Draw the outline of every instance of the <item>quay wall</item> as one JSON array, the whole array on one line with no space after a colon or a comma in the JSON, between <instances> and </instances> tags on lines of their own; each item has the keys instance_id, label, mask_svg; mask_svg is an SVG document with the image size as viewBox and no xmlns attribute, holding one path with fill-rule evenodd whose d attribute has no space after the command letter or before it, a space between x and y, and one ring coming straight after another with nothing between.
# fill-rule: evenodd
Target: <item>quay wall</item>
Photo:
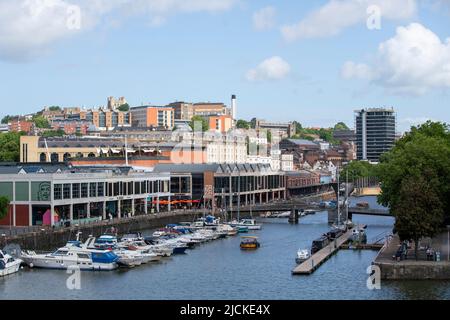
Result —
<instances>
[{"instance_id":1,"label":"quay wall","mask_svg":"<svg viewBox=\"0 0 450 320\"><path fill-rule=\"evenodd\" d=\"M374 262L374 265L380 266L381 276L381 280L450 280L450 264L447 262L423 262L423 263L412 261L413 262L401 263Z\"/></svg>"},{"instance_id":2,"label":"quay wall","mask_svg":"<svg viewBox=\"0 0 450 320\"><path fill-rule=\"evenodd\" d=\"M192 221L199 213L188 211L181 211L179 212L170 212L140 216L128 218L116 219L112 221L106 220L93 224L83 225L64 228L52 229L45 229L45 231L26 233L6 238L0 238L0 247L2 248L7 244L18 244L22 249L42 251L53 250L66 244L68 240L74 240L78 231L82 232L81 239L85 240L90 235L97 237L101 235L113 226L118 230L118 234L122 234L149 229L159 228L172 223L178 223L184 221Z\"/></svg>"}]
</instances>

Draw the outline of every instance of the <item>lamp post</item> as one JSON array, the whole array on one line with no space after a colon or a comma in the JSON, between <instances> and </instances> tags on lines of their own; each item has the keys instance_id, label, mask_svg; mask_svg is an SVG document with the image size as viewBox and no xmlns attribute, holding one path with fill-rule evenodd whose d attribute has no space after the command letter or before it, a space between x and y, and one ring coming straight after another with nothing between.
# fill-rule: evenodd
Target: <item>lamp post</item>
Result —
<instances>
[{"instance_id":1,"label":"lamp post","mask_svg":"<svg viewBox=\"0 0 450 320\"><path fill-rule=\"evenodd\" d=\"M450 261L450 225L447 225L447 237L448 235L447 244L447 261Z\"/></svg>"}]
</instances>

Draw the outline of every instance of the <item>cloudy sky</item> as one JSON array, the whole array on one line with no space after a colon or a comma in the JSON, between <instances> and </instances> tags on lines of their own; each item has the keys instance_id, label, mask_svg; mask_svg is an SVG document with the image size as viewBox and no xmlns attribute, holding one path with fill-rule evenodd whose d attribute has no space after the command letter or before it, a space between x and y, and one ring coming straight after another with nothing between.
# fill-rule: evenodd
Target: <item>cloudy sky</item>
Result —
<instances>
[{"instance_id":1,"label":"cloudy sky","mask_svg":"<svg viewBox=\"0 0 450 320\"><path fill-rule=\"evenodd\" d=\"M341 120L353 127L353 111L365 107L394 107L397 112L399 131L407 129L410 125L431 119L450 122L450 0L333 0L311 1L279 0L0 0L0 94L2 101L0 115L29 113L48 105L93 107L105 104L107 96L125 96L132 106L143 103L164 104L177 100L192 101L229 101L231 94L237 94L239 118L256 117L280 121L297 120L308 126L329 126Z\"/></svg>"}]
</instances>

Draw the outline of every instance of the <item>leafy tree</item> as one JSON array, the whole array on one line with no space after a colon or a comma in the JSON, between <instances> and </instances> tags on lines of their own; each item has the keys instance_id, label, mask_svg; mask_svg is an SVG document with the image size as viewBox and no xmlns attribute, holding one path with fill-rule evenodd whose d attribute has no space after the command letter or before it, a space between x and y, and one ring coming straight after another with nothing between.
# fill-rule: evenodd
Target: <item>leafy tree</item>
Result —
<instances>
[{"instance_id":1,"label":"leafy tree","mask_svg":"<svg viewBox=\"0 0 450 320\"><path fill-rule=\"evenodd\" d=\"M46 118L41 115L35 115L32 119L32 120L37 128L46 129L51 128L50 124Z\"/></svg>"},{"instance_id":2,"label":"leafy tree","mask_svg":"<svg viewBox=\"0 0 450 320\"><path fill-rule=\"evenodd\" d=\"M25 134L22 132L10 132L6 133L0 133L0 162L18 162L20 159L20 136Z\"/></svg>"},{"instance_id":3,"label":"leafy tree","mask_svg":"<svg viewBox=\"0 0 450 320\"><path fill-rule=\"evenodd\" d=\"M240 119L239 119L236 124L236 127L239 129L250 129L251 127L251 123L247 121Z\"/></svg>"},{"instance_id":4,"label":"leafy tree","mask_svg":"<svg viewBox=\"0 0 450 320\"><path fill-rule=\"evenodd\" d=\"M412 128L411 132L398 141L390 151L382 155L380 163L376 170L381 182L382 191L378 198L379 203L389 207L396 218L396 229L402 239L411 239L415 241L421 237L427 236L432 237L440 227L444 224L444 220L449 218L450 198L450 148L450 132L447 124L428 122L421 126Z\"/></svg>"},{"instance_id":5,"label":"leafy tree","mask_svg":"<svg viewBox=\"0 0 450 320\"><path fill-rule=\"evenodd\" d=\"M0 196L0 220L3 219L7 216L10 202L8 198L4 196Z\"/></svg>"},{"instance_id":6,"label":"leafy tree","mask_svg":"<svg viewBox=\"0 0 450 320\"><path fill-rule=\"evenodd\" d=\"M343 122L338 122L334 127L335 132L337 130L349 130L349 127Z\"/></svg>"},{"instance_id":7,"label":"leafy tree","mask_svg":"<svg viewBox=\"0 0 450 320\"><path fill-rule=\"evenodd\" d=\"M119 111L124 112L128 112L130 109L130 107L128 103L127 103L120 105L118 108Z\"/></svg>"},{"instance_id":8,"label":"leafy tree","mask_svg":"<svg viewBox=\"0 0 450 320\"><path fill-rule=\"evenodd\" d=\"M301 124L302 123L300 123L296 121L293 122L293 123L295 127L295 132L296 134L300 134L301 133L303 128Z\"/></svg>"},{"instance_id":9,"label":"leafy tree","mask_svg":"<svg viewBox=\"0 0 450 320\"><path fill-rule=\"evenodd\" d=\"M443 221L444 215L443 205L438 195L438 191L439 183L435 177L427 180L422 176L415 177L411 176L405 179L399 191L398 200L390 210L396 219L395 225L395 229L401 240L413 240L415 244L415 255L417 260L418 256L419 240L423 237L432 237L439 233L441 225Z\"/></svg>"},{"instance_id":10,"label":"leafy tree","mask_svg":"<svg viewBox=\"0 0 450 320\"><path fill-rule=\"evenodd\" d=\"M204 132L209 130L209 125L208 121L204 118L200 116L196 115L198 116L193 116L190 123L190 127L194 130L196 129L196 123L201 123L202 131Z\"/></svg>"},{"instance_id":11,"label":"leafy tree","mask_svg":"<svg viewBox=\"0 0 450 320\"><path fill-rule=\"evenodd\" d=\"M49 109L49 111L61 111L61 107L59 106L51 106L47 109Z\"/></svg>"},{"instance_id":12,"label":"leafy tree","mask_svg":"<svg viewBox=\"0 0 450 320\"><path fill-rule=\"evenodd\" d=\"M252 129L256 129L256 124L257 120L256 118L252 118L250 122L251 127Z\"/></svg>"},{"instance_id":13,"label":"leafy tree","mask_svg":"<svg viewBox=\"0 0 450 320\"><path fill-rule=\"evenodd\" d=\"M13 116L7 115L3 117L1 121L1 124L8 124L13 118Z\"/></svg>"},{"instance_id":14,"label":"leafy tree","mask_svg":"<svg viewBox=\"0 0 450 320\"><path fill-rule=\"evenodd\" d=\"M345 166L341 174L342 177L346 177L348 171L349 182L350 181L354 181L360 178L375 177L377 176L376 165L374 165L366 161L352 161Z\"/></svg>"}]
</instances>

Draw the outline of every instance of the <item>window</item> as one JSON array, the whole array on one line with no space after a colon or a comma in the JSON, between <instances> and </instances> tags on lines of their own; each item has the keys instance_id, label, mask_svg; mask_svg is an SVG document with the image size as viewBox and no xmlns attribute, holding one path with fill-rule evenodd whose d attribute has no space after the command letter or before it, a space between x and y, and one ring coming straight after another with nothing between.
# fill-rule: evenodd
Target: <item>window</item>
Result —
<instances>
[{"instance_id":1,"label":"window","mask_svg":"<svg viewBox=\"0 0 450 320\"><path fill-rule=\"evenodd\" d=\"M88 254L82 253L77 253L78 258L83 259L90 259L90 256Z\"/></svg>"},{"instance_id":2,"label":"window","mask_svg":"<svg viewBox=\"0 0 450 320\"><path fill-rule=\"evenodd\" d=\"M70 199L71 187L71 185L69 184L64 184L63 187L63 198L66 199Z\"/></svg>"},{"instance_id":3,"label":"window","mask_svg":"<svg viewBox=\"0 0 450 320\"><path fill-rule=\"evenodd\" d=\"M90 192L89 197L97 197L97 183L90 183Z\"/></svg>"},{"instance_id":4,"label":"window","mask_svg":"<svg viewBox=\"0 0 450 320\"><path fill-rule=\"evenodd\" d=\"M112 183L108 183L108 185L107 196L109 197L113 196L113 185Z\"/></svg>"},{"instance_id":5,"label":"window","mask_svg":"<svg viewBox=\"0 0 450 320\"><path fill-rule=\"evenodd\" d=\"M45 153L41 153L40 156L40 162L46 162L47 161L47 157Z\"/></svg>"},{"instance_id":6,"label":"window","mask_svg":"<svg viewBox=\"0 0 450 320\"><path fill-rule=\"evenodd\" d=\"M54 199L57 200L61 200L62 198L62 185L60 184L55 184L54 187Z\"/></svg>"},{"instance_id":7,"label":"window","mask_svg":"<svg viewBox=\"0 0 450 320\"><path fill-rule=\"evenodd\" d=\"M77 199L75 198L80 198L80 184L78 183L76 184L72 184L72 198Z\"/></svg>"},{"instance_id":8,"label":"window","mask_svg":"<svg viewBox=\"0 0 450 320\"><path fill-rule=\"evenodd\" d=\"M140 194L141 192L140 184L139 182L135 182L135 194Z\"/></svg>"},{"instance_id":9,"label":"window","mask_svg":"<svg viewBox=\"0 0 450 320\"><path fill-rule=\"evenodd\" d=\"M66 162L70 160L71 156L69 153L65 153L63 156L63 161Z\"/></svg>"},{"instance_id":10,"label":"window","mask_svg":"<svg viewBox=\"0 0 450 320\"><path fill-rule=\"evenodd\" d=\"M87 198L88 196L88 183L82 183L81 186L81 198Z\"/></svg>"},{"instance_id":11,"label":"window","mask_svg":"<svg viewBox=\"0 0 450 320\"><path fill-rule=\"evenodd\" d=\"M52 153L51 156L51 161L52 163L56 163L59 162L59 155L56 153Z\"/></svg>"},{"instance_id":12,"label":"window","mask_svg":"<svg viewBox=\"0 0 450 320\"><path fill-rule=\"evenodd\" d=\"M97 196L99 197L103 197L104 195L104 182L100 182L99 184L98 182L97 189Z\"/></svg>"},{"instance_id":13,"label":"window","mask_svg":"<svg viewBox=\"0 0 450 320\"><path fill-rule=\"evenodd\" d=\"M119 182L115 182L117 183L114 183L114 191L113 195L115 196L119 196L120 194L120 187Z\"/></svg>"}]
</instances>

